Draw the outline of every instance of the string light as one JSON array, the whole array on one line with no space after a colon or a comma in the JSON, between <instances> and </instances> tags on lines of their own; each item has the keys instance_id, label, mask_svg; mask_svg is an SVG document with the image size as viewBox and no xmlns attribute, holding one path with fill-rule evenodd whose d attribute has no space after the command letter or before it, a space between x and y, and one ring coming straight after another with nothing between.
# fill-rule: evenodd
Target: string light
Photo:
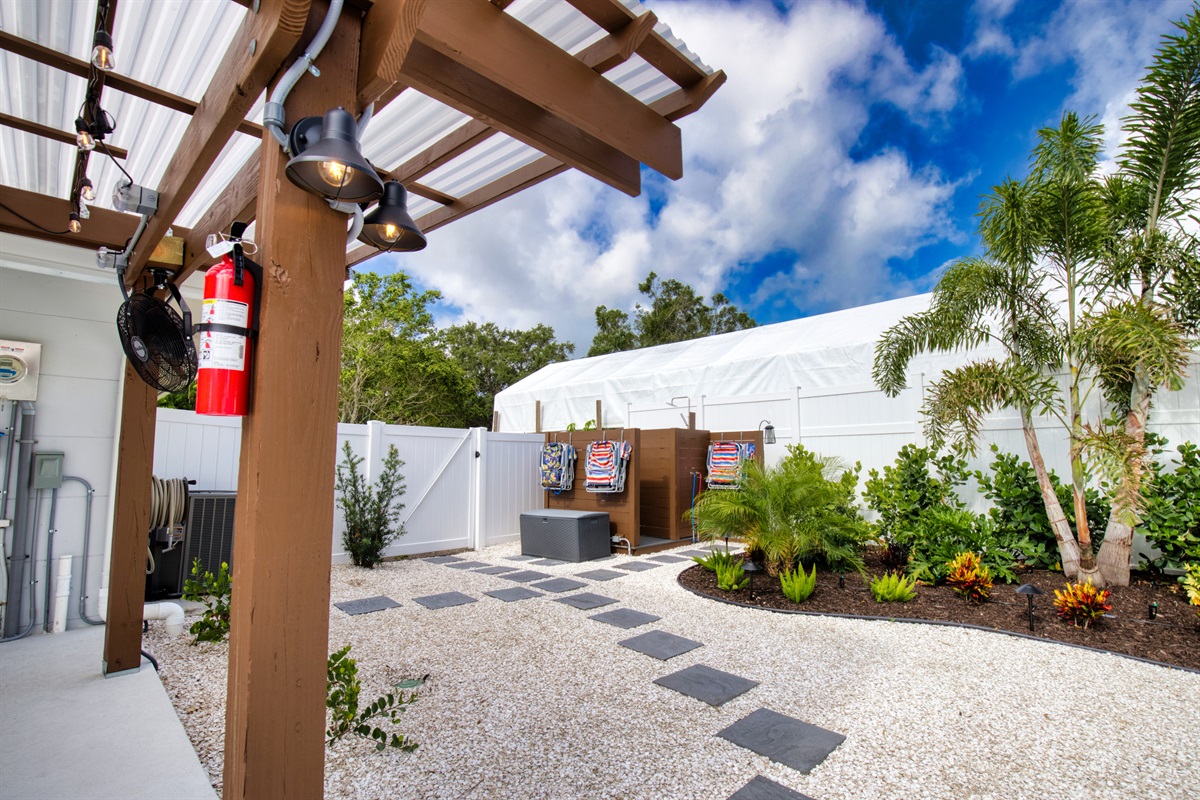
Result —
<instances>
[{"instance_id":1,"label":"string light","mask_svg":"<svg viewBox=\"0 0 1200 800\"><path fill-rule=\"evenodd\" d=\"M75 125L77 134L77 145L80 150L85 151L92 151L95 147L95 140L92 135L88 125L83 117L77 117Z\"/></svg>"},{"instance_id":2,"label":"string light","mask_svg":"<svg viewBox=\"0 0 1200 800\"><path fill-rule=\"evenodd\" d=\"M97 69L105 72L109 72L115 69L115 60L113 52L113 40L107 29L109 6L108 0L100 0L100 23L93 40L93 49L91 57L91 64Z\"/></svg>"},{"instance_id":3,"label":"string light","mask_svg":"<svg viewBox=\"0 0 1200 800\"><path fill-rule=\"evenodd\" d=\"M68 229L72 234L76 234L80 233L82 226L79 214L73 211L69 215Z\"/></svg>"},{"instance_id":4,"label":"string light","mask_svg":"<svg viewBox=\"0 0 1200 800\"><path fill-rule=\"evenodd\" d=\"M81 182L80 187L80 196L82 200L90 203L94 201L96 197L95 189L90 179L85 177Z\"/></svg>"}]
</instances>

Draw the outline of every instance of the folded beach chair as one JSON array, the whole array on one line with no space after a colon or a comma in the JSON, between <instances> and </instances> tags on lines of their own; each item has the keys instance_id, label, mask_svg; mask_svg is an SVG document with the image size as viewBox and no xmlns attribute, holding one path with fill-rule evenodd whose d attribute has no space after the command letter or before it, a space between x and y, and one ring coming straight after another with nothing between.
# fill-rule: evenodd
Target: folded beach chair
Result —
<instances>
[{"instance_id":1,"label":"folded beach chair","mask_svg":"<svg viewBox=\"0 0 1200 800\"><path fill-rule=\"evenodd\" d=\"M624 491L628 464L633 448L627 441L598 440L587 445L585 460L585 490L594 493L618 493Z\"/></svg>"},{"instance_id":2,"label":"folded beach chair","mask_svg":"<svg viewBox=\"0 0 1200 800\"><path fill-rule=\"evenodd\" d=\"M744 462L754 454L754 445L728 441L710 443L707 460L707 486L711 489L737 489L740 485L741 470Z\"/></svg>"},{"instance_id":3,"label":"folded beach chair","mask_svg":"<svg viewBox=\"0 0 1200 800\"><path fill-rule=\"evenodd\" d=\"M558 492L571 490L573 486L573 480L576 462L576 452L573 445L555 442L543 444L540 464L541 486L545 489Z\"/></svg>"}]
</instances>

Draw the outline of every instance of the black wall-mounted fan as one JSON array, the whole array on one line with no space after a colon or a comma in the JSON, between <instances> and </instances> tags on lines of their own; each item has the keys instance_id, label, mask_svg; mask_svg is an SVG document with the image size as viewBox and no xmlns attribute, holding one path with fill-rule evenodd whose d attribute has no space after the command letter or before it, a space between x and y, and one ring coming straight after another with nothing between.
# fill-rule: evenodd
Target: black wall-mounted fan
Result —
<instances>
[{"instance_id":1,"label":"black wall-mounted fan","mask_svg":"<svg viewBox=\"0 0 1200 800\"><path fill-rule=\"evenodd\" d=\"M128 295L118 311L117 326L124 352L137 373L147 384L163 392L177 392L186 389L195 377L197 369L197 357L192 335L191 314L178 289L161 271L154 271L156 284L141 292ZM154 295L162 289L167 289L182 311L182 317L165 301ZM121 287L125 295L122 276Z\"/></svg>"}]
</instances>

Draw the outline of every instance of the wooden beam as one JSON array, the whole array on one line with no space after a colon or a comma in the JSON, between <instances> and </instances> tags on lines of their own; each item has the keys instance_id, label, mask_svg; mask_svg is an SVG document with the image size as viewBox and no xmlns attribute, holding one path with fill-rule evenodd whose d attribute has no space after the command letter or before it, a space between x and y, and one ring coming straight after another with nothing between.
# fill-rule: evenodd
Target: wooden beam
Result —
<instances>
[{"instance_id":1,"label":"wooden beam","mask_svg":"<svg viewBox=\"0 0 1200 800\"><path fill-rule=\"evenodd\" d=\"M255 346L250 414L243 420L239 472L227 699L223 795L226 800L321 798L324 782L328 630L337 412L346 216L330 209L324 200L295 186L285 175L287 158L273 139L264 139L261 154L258 228L259 260L266 274L261 299L260 332ZM286 103L286 118L297 119L355 102L360 15L344 12L322 57L321 80L301 80Z\"/></svg>"},{"instance_id":2,"label":"wooden beam","mask_svg":"<svg viewBox=\"0 0 1200 800\"><path fill-rule=\"evenodd\" d=\"M212 79L165 172L163 182L158 186L159 203L130 262L130 276L136 280L147 261L150 253L162 238L248 112L298 41L305 25L311 0L263 0L257 13L250 13L232 39L220 67Z\"/></svg>"},{"instance_id":3,"label":"wooden beam","mask_svg":"<svg viewBox=\"0 0 1200 800\"><path fill-rule=\"evenodd\" d=\"M411 46L405 65L405 81L415 88L466 114L482 118L494 127L632 196L640 193L640 168L637 161L599 139L541 108L523 97L491 81L423 43L419 37Z\"/></svg>"},{"instance_id":4,"label":"wooden beam","mask_svg":"<svg viewBox=\"0 0 1200 800\"><path fill-rule=\"evenodd\" d=\"M624 28L601 39L576 54L576 58L594 71L603 73L625 62L635 53L637 49L652 32L657 19L653 12L648 11L629 22Z\"/></svg>"},{"instance_id":5,"label":"wooden beam","mask_svg":"<svg viewBox=\"0 0 1200 800\"><path fill-rule=\"evenodd\" d=\"M422 184L415 182L410 182L407 186L408 192L444 205L449 205L454 203L457 198Z\"/></svg>"},{"instance_id":6,"label":"wooden beam","mask_svg":"<svg viewBox=\"0 0 1200 800\"><path fill-rule=\"evenodd\" d=\"M75 133L64 131L34 122L15 117L4 113L0 113L0 125L8 127L38 136L67 144L73 147L77 146ZM116 158L125 159L128 155L127 151L121 148L109 145L107 150Z\"/></svg>"},{"instance_id":7,"label":"wooden beam","mask_svg":"<svg viewBox=\"0 0 1200 800\"><path fill-rule=\"evenodd\" d=\"M120 250L133 233L139 220L136 216L97 207L90 207L90 218L81 221L81 232L77 234L65 233L69 213L75 209L69 200L5 186L3 192L3 203L30 221L25 221L12 212L0 207L0 230L15 234L93 250L101 246ZM176 236L191 235L187 229L175 227Z\"/></svg>"},{"instance_id":8,"label":"wooden beam","mask_svg":"<svg viewBox=\"0 0 1200 800\"><path fill-rule=\"evenodd\" d=\"M90 73L90 63L0 30L0 48L15 54L80 77L87 79ZM105 73L105 83L107 87L176 111L190 115L196 112L197 104L188 99L116 73ZM237 127L238 132L260 137L264 131L261 125L243 120Z\"/></svg>"},{"instance_id":9,"label":"wooden beam","mask_svg":"<svg viewBox=\"0 0 1200 800\"><path fill-rule=\"evenodd\" d=\"M645 60L678 85L684 87L704 78L705 71L676 49L659 33L654 32L637 47L637 53ZM618 0L567 0L570 4L610 34L616 34L636 19L637 15Z\"/></svg>"},{"instance_id":10,"label":"wooden beam","mask_svg":"<svg viewBox=\"0 0 1200 800\"><path fill-rule=\"evenodd\" d=\"M393 0L373 5L364 20L358 74L357 108L362 109L379 98L399 82L401 68L424 12L427 0Z\"/></svg>"},{"instance_id":11,"label":"wooden beam","mask_svg":"<svg viewBox=\"0 0 1200 800\"><path fill-rule=\"evenodd\" d=\"M110 560L108 567L109 587L102 669L106 676L139 669L141 661L142 625L146 581L145 572L150 513L152 466L156 421L157 390L143 382L126 360L124 371L117 455L116 495L113 500L113 524Z\"/></svg>"},{"instance_id":12,"label":"wooden beam","mask_svg":"<svg viewBox=\"0 0 1200 800\"><path fill-rule=\"evenodd\" d=\"M680 130L609 80L600 79L595 72L553 43L484 0L461 0L451 3L433 3L427 9L417 36L419 41L482 78L504 88L537 107L542 115L549 113L636 160L675 180L683 175Z\"/></svg>"},{"instance_id":13,"label":"wooden beam","mask_svg":"<svg viewBox=\"0 0 1200 800\"><path fill-rule=\"evenodd\" d=\"M466 152L498 132L485 122L478 120L470 120L442 138L423 151L397 167L390 172L386 179L407 183L420 178Z\"/></svg>"},{"instance_id":14,"label":"wooden beam","mask_svg":"<svg viewBox=\"0 0 1200 800\"><path fill-rule=\"evenodd\" d=\"M676 120L699 110L726 81L726 74L719 70L708 75L703 79L687 87L679 89L664 97L651 103L650 107L670 120Z\"/></svg>"}]
</instances>

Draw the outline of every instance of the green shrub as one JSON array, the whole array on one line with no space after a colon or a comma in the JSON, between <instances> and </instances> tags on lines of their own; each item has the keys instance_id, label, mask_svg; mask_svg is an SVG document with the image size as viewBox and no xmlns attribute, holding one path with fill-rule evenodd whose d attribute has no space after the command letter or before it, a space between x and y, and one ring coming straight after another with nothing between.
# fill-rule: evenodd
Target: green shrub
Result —
<instances>
[{"instance_id":1,"label":"green shrub","mask_svg":"<svg viewBox=\"0 0 1200 800\"><path fill-rule=\"evenodd\" d=\"M980 603L989 598L993 584L989 568L980 562L979 556L972 552L963 552L947 565L946 583L954 588L955 593L966 598L970 602Z\"/></svg>"},{"instance_id":2,"label":"green shrub","mask_svg":"<svg viewBox=\"0 0 1200 800\"><path fill-rule=\"evenodd\" d=\"M745 573L740 559L731 564L718 565L715 571L718 589L725 591L733 591L745 588L749 581L749 577Z\"/></svg>"},{"instance_id":3,"label":"green shrub","mask_svg":"<svg viewBox=\"0 0 1200 800\"><path fill-rule=\"evenodd\" d=\"M1183 568L1190 563L1200 563L1200 451L1195 444L1185 442L1178 447L1179 464L1172 472L1165 471L1158 457L1161 453L1162 438L1147 434L1147 443L1152 446L1153 458L1147 461L1148 473L1144 496L1145 507L1139 529L1150 543L1161 552L1161 556L1148 563L1151 567L1160 570L1166 568Z\"/></svg>"},{"instance_id":4,"label":"green shrub","mask_svg":"<svg viewBox=\"0 0 1200 800\"><path fill-rule=\"evenodd\" d=\"M886 573L871 581L869 588L874 598L877 603L892 602L908 602L917 596L915 582L899 573Z\"/></svg>"},{"instance_id":5,"label":"green shrub","mask_svg":"<svg viewBox=\"0 0 1200 800\"><path fill-rule=\"evenodd\" d=\"M1107 590L1098 589L1089 581L1085 583L1067 583L1063 590L1054 590L1054 606L1059 617L1070 621L1077 626L1082 622L1085 629L1113 607L1107 602L1110 594Z\"/></svg>"},{"instance_id":6,"label":"green shrub","mask_svg":"<svg viewBox=\"0 0 1200 800\"><path fill-rule=\"evenodd\" d=\"M327 664L327 707L329 711L329 723L326 742L327 746L351 733L374 740L376 750L381 751L389 746L410 753L418 747L417 743L408 741L405 736L394 732L390 734L371 722L384 716L396 725L406 706L416 702L417 695L414 691L407 695L401 690L415 688L423 684L424 679L403 681L395 686L396 691L380 696L360 712L359 698L361 684L357 676L357 663L347 656L352 646L348 645L329 656Z\"/></svg>"},{"instance_id":7,"label":"green shrub","mask_svg":"<svg viewBox=\"0 0 1200 800\"><path fill-rule=\"evenodd\" d=\"M765 468L753 461L745 466L740 487L735 490L707 491L701 494L688 514L702 540L714 541L733 536L743 539L748 553L761 556L768 574L776 575L801 563L821 562L838 571L862 571L861 549L870 531L853 504L859 469L843 470L835 460L819 457L801 447L790 446L786 457L776 466Z\"/></svg>"},{"instance_id":8,"label":"green shrub","mask_svg":"<svg viewBox=\"0 0 1200 800\"><path fill-rule=\"evenodd\" d=\"M875 525L879 542L886 548L885 557L893 568L901 568L907 563L910 550L917 538L922 517L931 509L945 507L960 509L964 507L954 490L967 479L966 462L951 456L936 458L933 450L906 444L898 453L894 465L884 467L882 474L870 469L863 494L864 501L878 516ZM938 475L931 474L931 467Z\"/></svg>"},{"instance_id":9,"label":"green shrub","mask_svg":"<svg viewBox=\"0 0 1200 800\"><path fill-rule=\"evenodd\" d=\"M996 537L993 524L987 516L973 514L967 510L943 507L930 510L922 516L912 549L912 554L907 573L917 580L929 583L940 583L946 578L947 566L960 553L967 551L977 553L992 575L1007 583L1015 582L1017 562L1012 550Z\"/></svg>"},{"instance_id":10,"label":"green shrub","mask_svg":"<svg viewBox=\"0 0 1200 800\"><path fill-rule=\"evenodd\" d=\"M343 544L354 565L371 569L382 560L382 554L388 545L405 532L399 518L404 505L399 500L406 488L399 468L403 465L394 446L389 446L377 486L368 485L366 478L358 469L363 459L354 455L348 440L343 447L345 461L337 466L336 479L337 505L342 511L345 524Z\"/></svg>"},{"instance_id":11,"label":"green shrub","mask_svg":"<svg viewBox=\"0 0 1200 800\"><path fill-rule=\"evenodd\" d=\"M216 576L202 569L200 558L195 558L191 570L192 577L185 581L182 596L184 600L205 603L205 609L200 619L191 625L188 631L195 636L192 645L202 641L218 642L224 640L228 635L230 628L231 577L229 565L223 562Z\"/></svg>"},{"instance_id":12,"label":"green shrub","mask_svg":"<svg viewBox=\"0 0 1200 800\"><path fill-rule=\"evenodd\" d=\"M816 564L811 567L811 573L806 574L802 565L793 571L784 572L780 574L781 588L785 596L793 602L800 603L809 598L815 589L816 579Z\"/></svg>"},{"instance_id":13,"label":"green shrub","mask_svg":"<svg viewBox=\"0 0 1200 800\"><path fill-rule=\"evenodd\" d=\"M728 567L741 562L742 558L737 554L714 550L707 557L697 556L693 556L693 560L698 563L710 572L715 572L722 567Z\"/></svg>"}]
</instances>

